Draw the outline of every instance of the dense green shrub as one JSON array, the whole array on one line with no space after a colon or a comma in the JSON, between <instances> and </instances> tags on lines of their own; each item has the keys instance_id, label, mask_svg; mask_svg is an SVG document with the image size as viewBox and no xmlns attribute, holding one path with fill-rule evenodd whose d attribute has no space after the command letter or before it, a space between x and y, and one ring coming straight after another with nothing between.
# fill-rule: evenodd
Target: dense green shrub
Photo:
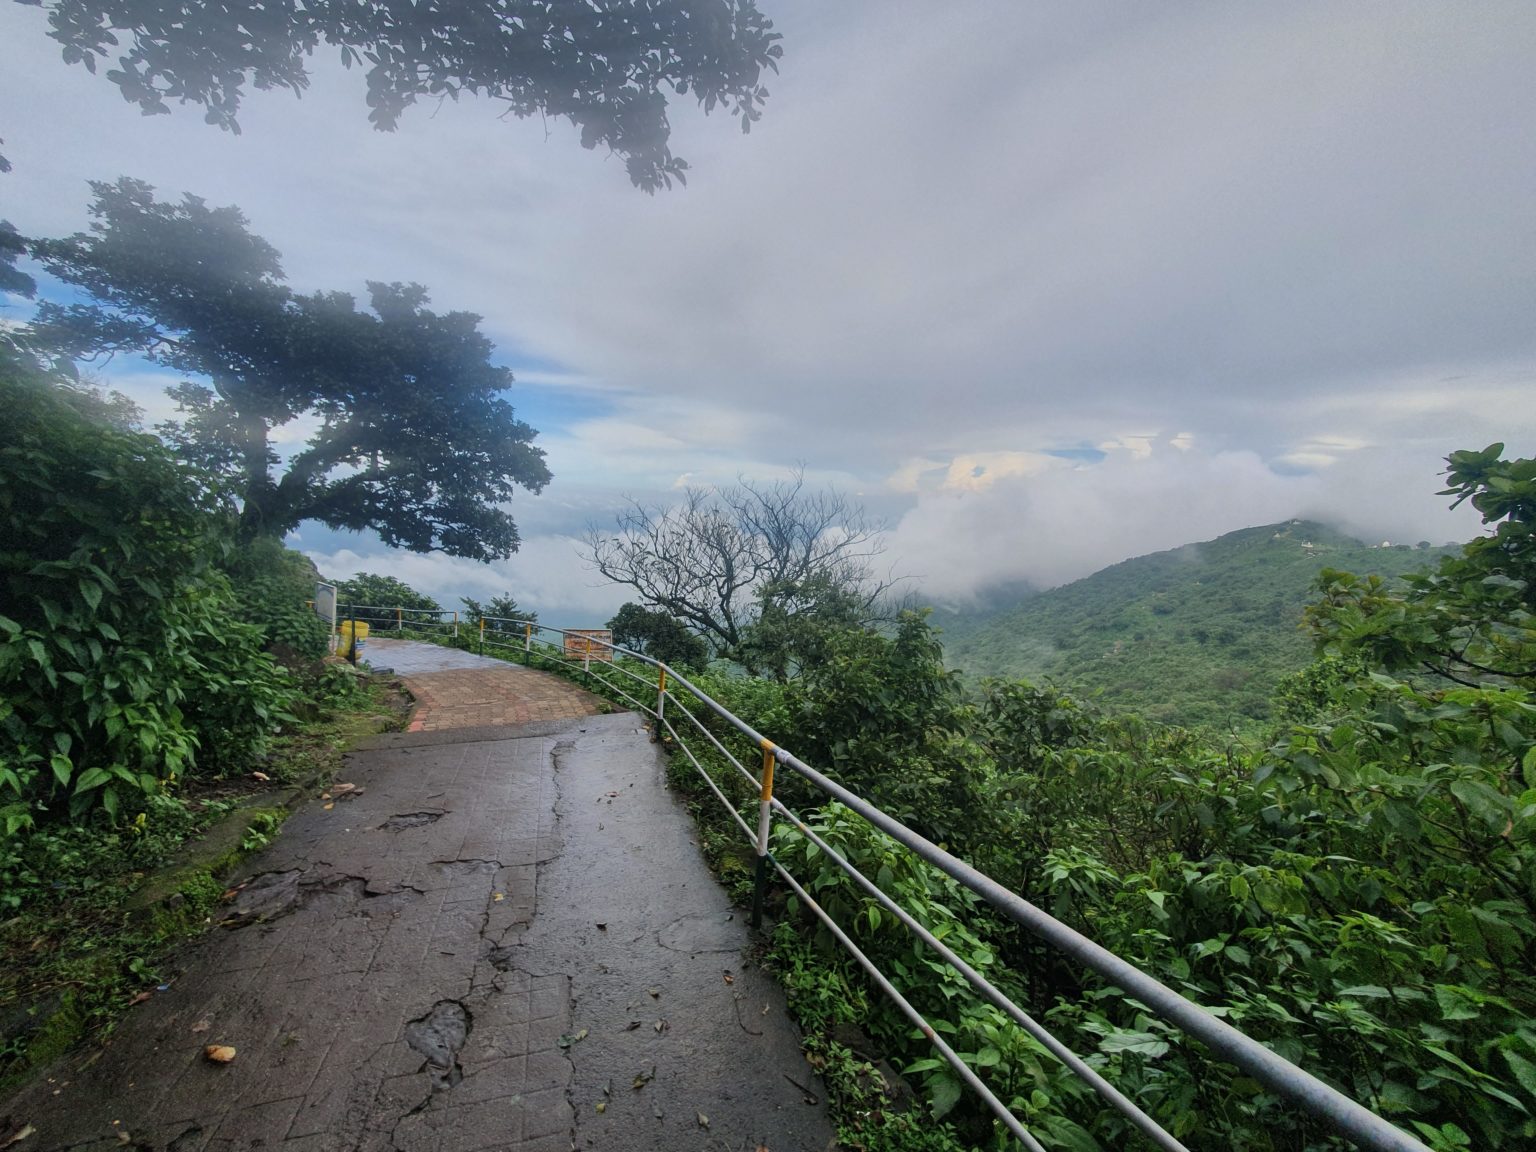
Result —
<instances>
[{"instance_id":1,"label":"dense green shrub","mask_svg":"<svg viewBox=\"0 0 1536 1152\"><path fill-rule=\"evenodd\" d=\"M770 734L1073 926L1441 1149L1527 1147L1536 1139L1536 651L1531 589L1536 586L1536 464L1500 461L1496 448L1451 457L1452 493L1474 500L1496 532L1401 588L1327 571L1312 619L1326 658L1288 685L1283 709L1291 721L1270 748L1217 747L1188 732L1099 714L1056 691L996 682L970 703L957 696L921 621L907 620L896 637L849 636L832 645L827 663L788 687ZM1045 1016L1061 1037L1194 1149L1311 1149L1343 1147L1328 1130L1150 1016L1140 1005L1035 943L960 892L934 897L944 886L834 806L807 818L868 867L929 925L947 926L960 951ZM931 1009L995 1090L1033 1120L1048 1147L1118 1147L1130 1129L1068 1085L1052 1062L1020 1063L1030 1051L1006 1021L990 1021L799 834L784 830L775 851L914 1000ZM876 1001L871 1011L941 1113L957 1099L948 1071Z\"/></svg>"},{"instance_id":2,"label":"dense green shrub","mask_svg":"<svg viewBox=\"0 0 1536 1152\"><path fill-rule=\"evenodd\" d=\"M6 831L13 832L46 816L79 818L98 806L111 818L194 768L225 769L261 753L267 736L287 705L286 679L259 650L259 630L239 622L239 609L218 564L224 554L226 524L213 497L151 437L91 422L57 395L47 377L11 358L0 360L0 400L8 414L5 438L0 445L0 650L0 806Z\"/></svg>"},{"instance_id":3,"label":"dense green shrub","mask_svg":"<svg viewBox=\"0 0 1536 1152\"><path fill-rule=\"evenodd\" d=\"M394 577L364 572L336 584L338 609L343 618L352 618L380 629L394 629L402 621L395 609L405 609L403 624L408 629L414 620L418 625L437 622L441 607L433 598L417 591L404 582Z\"/></svg>"},{"instance_id":4,"label":"dense green shrub","mask_svg":"<svg viewBox=\"0 0 1536 1152\"><path fill-rule=\"evenodd\" d=\"M242 617L259 628L266 646L280 645L311 661L328 654L327 627L311 608L319 573L308 558L270 538L259 538L233 549L223 566L228 573Z\"/></svg>"}]
</instances>

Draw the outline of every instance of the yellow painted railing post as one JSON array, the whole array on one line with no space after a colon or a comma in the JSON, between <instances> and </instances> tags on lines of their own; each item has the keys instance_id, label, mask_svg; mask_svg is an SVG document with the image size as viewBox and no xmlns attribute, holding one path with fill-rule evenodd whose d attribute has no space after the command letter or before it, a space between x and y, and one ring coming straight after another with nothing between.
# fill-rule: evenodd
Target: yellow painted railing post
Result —
<instances>
[{"instance_id":1,"label":"yellow painted railing post","mask_svg":"<svg viewBox=\"0 0 1536 1152\"><path fill-rule=\"evenodd\" d=\"M658 665L658 688L656 712L657 722L653 731L653 742L659 742L662 738L664 718L664 710L666 695L666 669L665 665Z\"/></svg>"},{"instance_id":2,"label":"yellow painted railing post","mask_svg":"<svg viewBox=\"0 0 1536 1152\"><path fill-rule=\"evenodd\" d=\"M525 622L525 644L524 648L525 658L525 666L530 664L531 660L531 638L533 626L532 622Z\"/></svg>"},{"instance_id":3,"label":"yellow painted railing post","mask_svg":"<svg viewBox=\"0 0 1536 1152\"><path fill-rule=\"evenodd\" d=\"M585 643L583 661L583 671L590 679L590 663L592 647L592 638L588 635L585 639Z\"/></svg>"},{"instance_id":4,"label":"yellow painted railing post","mask_svg":"<svg viewBox=\"0 0 1536 1152\"><path fill-rule=\"evenodd\" d=\"M776 746L765 738L761 743L763 754L761 768L756 870L751 923L754 930L760 929L761 925L764 897L767 884L769 858L768 847L771 824L774 770L776 759Z\"/></svg>"},{"instance_id":5,"label":"yellow painted railing post","mask_svg":"<svg viewBox=\"0 0 1536 1152\"><path fill-rule=\"evenodd\" d=\"M483 656L484 647L485 619L482 615L479 621L479 651Z\"/></svg>"}]
</instances>

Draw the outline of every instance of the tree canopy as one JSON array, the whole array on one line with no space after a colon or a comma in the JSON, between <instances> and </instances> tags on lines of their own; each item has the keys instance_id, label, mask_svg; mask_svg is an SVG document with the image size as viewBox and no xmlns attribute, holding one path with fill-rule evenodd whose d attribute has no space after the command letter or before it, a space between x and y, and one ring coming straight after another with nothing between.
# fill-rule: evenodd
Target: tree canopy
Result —
<instances>
[{"instance_id":1,"label":"tree canopy","mask_svg":"<svg viewBox=\"0 0 1536 1152\"><path fill-rule=\"evenodd\" d=\"M390 546L486 559L506 557L518 547L517 525L502 506L518 487L537 493L550 478L532 428L517 420L504 394L512 382L511 372L490 362L493 347L470 312L430 312L426 290L415 284L369 282L370 312L342 292L295 293L286 285L276 249L251 232L237 207L213 208L191 194L178 203L160 202L144 182L123 178L114 183L95 182L90 232L34 243L33 252L55 276L90 293L91 302L41 304L32 329L40 342L81 359L128 351L209 382L186 381L172 391L184 418L160 428L182 456L228 485L239 501L240 537L279 536L309 519L334 528L376 532ZM282 461L273 434L303 416L320 425L299 451Z\"/></svg>"},{"instance_id":2,"label":"tree canopy","mask_svg":"<svg viewBox=\"0 0 1536 1152\"><path fill-rule=\"evenodd\" d=\"M749 130L768 95L760 77L783 55L778 36L752 0L506 0L472 4L449 0L280 0L257 7L179 0L32 0L47 9L52 38L63 46L63 60L96 71L97 61L122 50L106 77L147 115L169 113L169 102L202 104L207 122L236 133L246 85L302 93L310 84L306 62L324 45L337 51L345 67L366 66L368 117L378 130L391 130L418 99L457 99L464 93L494 99L519 118L541 115L567 119L580 129L583 147L605 146L624 158L632 183L649 192L682 178L688 164L669 150L668 94L692 94L707 113L722 104Z\"/></svg>"}]
</instances>

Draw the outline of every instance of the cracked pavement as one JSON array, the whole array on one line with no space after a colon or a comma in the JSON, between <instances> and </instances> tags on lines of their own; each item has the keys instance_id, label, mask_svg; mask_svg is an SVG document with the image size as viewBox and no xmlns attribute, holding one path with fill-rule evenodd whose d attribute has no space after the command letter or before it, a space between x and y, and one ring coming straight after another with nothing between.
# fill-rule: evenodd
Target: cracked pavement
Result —
<instances>
[{"instance_id":1,"label":"cracked pavement","mask_svg":"<svg viewBox=\"0 0 1536 1152\"><path fill-rule=\"evenodd\" d=\"M665 789L662 758L633 713L483 726L477 709L464 727L383 736L350 757L346 778L359 794L301 808L267 849L247 861L244 888L222 913L231 920L179 955L169 987L129 1013L107 1045L63 1062L0 1105L0 1111L37 1128L18 1150L127 1149L143 1152L262 1149L290 1152L566 1152L571 1149L825 1150L834 1135L794 1032L777 985L748 961L750 934L698 854L691 819ZM235 1059L221 1066L203 1058L210 1043L235 1047Z\"/></svg>"}]
</instances>

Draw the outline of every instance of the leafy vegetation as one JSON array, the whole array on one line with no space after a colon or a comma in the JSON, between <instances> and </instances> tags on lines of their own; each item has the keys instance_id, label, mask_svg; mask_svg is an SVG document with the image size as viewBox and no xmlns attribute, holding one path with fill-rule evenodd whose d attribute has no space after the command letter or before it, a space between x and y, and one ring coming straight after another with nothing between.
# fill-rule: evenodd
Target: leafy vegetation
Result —
<instances>
[{"instance_id":1,"label":"leafy vegetation","mask_svg":"<svg viewBox=\"0 0 1536 1152\"><path fill-rule=\"evenodd\" d=\"M706 673L700 685L744 719L1053 914L1440 1149L1529 1147L1536 1130L1536 669L1532 612L1536 462L1503 460L1500 446L1450 457L1450 495L1475 502L1493 532L1396 588L1329 569L1319 575L1309 625L1320 659L1288 684L1269 746L1226 745L1013 680L969 686L948 670L928 624L910 615L889 635L850 630L830 639L825 660L787 683ZM1123 993L1067 962L792 775L781 773L777 794L816 832L1192 1148L1319 1149L1345 1146L1332 1132L1158 1020ZM1049 1148L1134 1147L1134 1133L1002 1015L979 1001L792 824L778 829L773 852ZM771 954L808 1034L807 1049L840 1085L849 1066L875 1067L883 1051L922 1089L926 1145L871 1117L903 1115L900 1085L868 1079L844 1101L843 1141L862 1148L1008 1146L920 1034L870 987L797 903L781 892ZM670 774L703 821L702 844L739 899L749 891L752 854L679 749ZM731 801L750 814L754 790L710 747L691 749ZM851 1044L850 1023L868 1035Z\"/></svg>"},{"instance_id":2,"label":"leafy vegetation","mask_svg":"<svg viewBox=\"0 0 1536 1152\"><path fill-rule=\"evenodd\" d=\"M1280 681L1308 666L1311 645L1300 623L1315 580L1327 567L1376 574L1390 590L1397 579L1435 563L1446 550L1425 545L1371 547L1314 521L1293 521L1233 532L1214 540L1128 560L1081 580L1001 607L966 612L940 611L934 617L951 660L969 674L1051 681L1095 698L1107 706L1161 722L1250 731L1275 718L1274 695Z\"/></svg>"},{"instance_id":3,"label":"leafy vegetation","mask_svg":"<svg viewBox=\"0 0 1536 1152\"><path fill-rule=\"evenodd\" d=\"M492 346L470 313L435 314L421 285L369 282L370 310L360 311L346 293L297 294L287 286L276 249L247 230L245 217L234 207L211 208L196 196L160 203L149 184L127 178L94 184L91 231L32 243L31 250L53 276L90 294L90 303L40 303L29 338L75 359L130 352L208 383L186 381L171 390L183 418L160 427L180 456L234 495L239 539L278 538L307 519L335 528L376 532L390 546L489 559L508 556L519 546L516 525L504 506L518 487L538 493L550 478L532 428L518 420L505 397L512 373L491 363ZM278 473L274 434L306 413L320 425Z\"/></svg>"},{"instance_id":4,"label":"leafy vegetation","mask_svg":"<svg viewBox=\"0 0 1536 1152\"><path fill-rule=\"evenodd\" d=\"M338 610L344 617L366 622L378 629L392 629L407 623L412 614L418 622L435 618L442 610L437 601L395 577L364 572L336 584Z\"/></svg>"},{"instance_id":5,"label":"leafy vegetation","mask_svg":"<svg viewBox=\"0 0 1536 1152\"><path fill-rule=\"evenodd\" d=\"M7 612L0 619L0 818L8 835L46 819L80 819L98 806L109 819L134 811L193 770L224 772L263 754L268 735L289 707L291 691L281 671L261 649L260 629L243 621L227 578L218 568L226 544L220 506L153 438L92 423L56 394L47 378L11 357L0 362L0 395L8 414L10 435L0 454L0 573Z\"/></svg>"},{"instance_id":6,"label":"leafy vegetation","mask_svg":"<svg viewBox=\"0 0 1536 1152\"><path fill-rule=\"evenodd\" d=\"M464 11L456 7L414 9L408 21L389 3L328 3L284 4L253 21L237 8L211 8L199 3L145 5L86 0L36 0L49 10L50 36L63 46L63 60L95 72L97 58L117 54L117 65L103 74L147 115L169 113L168 99L202 104L207 122L236 133L246 84L303 93L310 81L305 62L321 45L340 46L344 65L366 67L369 119L379 130L392 130L417 99L457 98L465 93L494 99L513 115L564 118L580 128L582 147L602 147L624 157L631 181L647 193L683 180L689 165L669 148L668 94L692 94L707 113L722 105L740 119L744 133L756 121L769 94L760 77L782 57L780 37L751 0L650 0L642 6L573 4L560 0L525 0Z\"/></svg>"},{"instance_id":7,"label":"leafy vegetation","mask_svg":"<svg viewBox=\"0 0 1536 1152\"><path fill-rule=\"evenodd\" d=\"M707 664L709 652L706 642L673 617L664 612L651 610L632 602L623 605L615 617L609 620L607 626L613 633L614 641L618 646L631 649L683 670L699 669Z\"/></svg>"},{"instance_id":8,"label":"leafy vegetation","mask_svg":"<svg viewBox=\"0 0 1536 1152\"><path fill-rule=\"evenodd\" d=\"M125 408L72 377L50 372L8 342L0 344L0 398L9 419L0 454L0 835L0 1081L20 1075L111 1022L139 995L157 984L169 946L201 928L224 888L218 881L242 851L255 850L274 832L283 808L237 807L265 789L326 766L326 749L344 717L370 705L353 670L315 660L327 638L305 606L314 573L308 562L267 540L236 547L230 508L210 477L192 472L153 437L133 431ZM150 870L163 866L185 842L224 818L239 822L228 852L183 870L157 901L133 910Z\"/></svg>"},{"instance_id":9,"label":"leafy vegetation","mask_svg":"<svg viewBox=\"0 0 1536 1152\"><path fill-rule=\"evenodd\" d=\"M143 821L49 823L23 836L0 839L0 868L7 900L0 912L0 1085L12 1083L83 1041L111 1030L133 1005L176 977L176 945L206 930L210 918L217 919L227 877L242 856L262 848L286 815L272 794L315 776L326 780L340 765L341 753L358 732L375 730L380 716L393 717L399 705L378 683L361 692L350 683L322 698L326 708L315 721L277 737L262 765L269 782L249 777L201 781L147 799ZM232 834L216 841L213 833L224 827Z\"/></svg>"}]
</instances>

